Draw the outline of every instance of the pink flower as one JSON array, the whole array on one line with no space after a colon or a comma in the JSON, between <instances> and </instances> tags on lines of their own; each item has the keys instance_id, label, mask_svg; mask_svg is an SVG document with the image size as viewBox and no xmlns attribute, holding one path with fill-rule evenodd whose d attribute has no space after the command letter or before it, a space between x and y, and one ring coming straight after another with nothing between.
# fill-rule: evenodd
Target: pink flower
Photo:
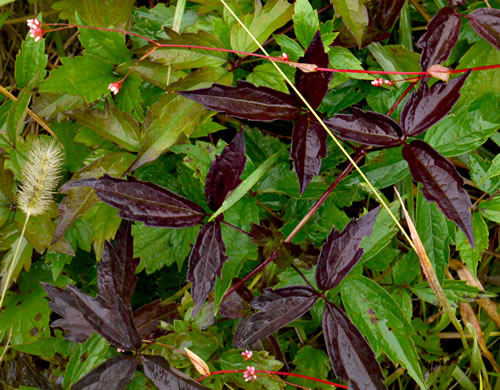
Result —
<instances>
[{"instance_id":1,"label":"pink flower","mask_svg":"<svg viewBox=\"0 0 500 390\"><path fill-rule=\"evenodd\" d=\"M376 87L378 87L382 85L384 80L382 78L378 78L378 79L372 81L371 84Z\"/></svg>"},{"instance_id":2,"label":"pink flower","mask_svg":"<svg viewBox=\"0 0 500 390\"><path fill-rule=\"evenodd\" d=\"M243 373L243 375L246 382L256 380L257 378L256 371L254 367L247 366L246 372L245 370Z\"/></svg>"},{"instance_id":3,"label":"pink flower","mask_svg":"<svg viewBox=\"0 0 500 390\"><path fill-rule=\"evenodd\" d=\"M29 31L30 37L34 38L34 39L37 43L42 38L45 33L45 31L41 28L41 24L39 20L37 18L33 19L29 19L27 20L27 24L30 29Z\"/></svg>"},{"instance_id":4,"label":"pink flower","mask_svg":"<svg viewBox=\"0 0 500 390\"><path fill-rule=\"evenodd\" d=\"M246 361L252 358L253 354L253 352L248 350L243 351L245 352L241 352L241 354L244 358L245 362Z\"/></svg>"},{"instance_id":5,"label":"pink flower","mask_svg":"<svg viewBox=\"0 0 500 390\"><path fill-rule=\"evenodd\" d=\"M114 94L118 94L121 87L121 82L113 82L108 85L108 89Z\"/></svg>"}]
</instances>

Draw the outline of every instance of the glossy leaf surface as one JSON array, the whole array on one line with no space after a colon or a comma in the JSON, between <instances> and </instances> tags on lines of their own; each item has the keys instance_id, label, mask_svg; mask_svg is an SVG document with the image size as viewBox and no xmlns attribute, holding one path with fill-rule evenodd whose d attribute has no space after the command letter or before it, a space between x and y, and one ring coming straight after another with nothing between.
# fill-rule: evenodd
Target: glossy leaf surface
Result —
<instances>
[{"instance_id":1,"label":"glossy leaf surface","mask_svg":"<svg viewBox=\"0 0 500 390\"><path fill-rule=\"evenodd\" d=\"M240 177L244 170L246 161L245 150L245 141L243 131L239 131L233 139L231 143L226 146L220 155L212 162L206 178L205 191L206 200L210 208L215 211L222 205L227 195L241 183Z\"/></svg>"},{"instance_id":2,"label":"glossy leaf surface","mask_svg":"<svg viewBox=\"0 0 500 390\"><path fill-rule=\"evenodd\" d=\"M173 317L177 314L177 304L173 303L163 304L160 298L146 305L145 305L134 311L133 315L134 317L134 322L141 339L148 339L146 340L154 339L165 333L165 331L158 328L160 321L170 322Z\"/></svg>"},{"instance_id":3,"label":"glossy leaf surface","mask_svg":"<svg viewBox=\"0 0 500 390\"><path fill-rule=\"evenodd\" d=\"M221 227L219 222L210 222L202 226L192 250L189 259L189 268L187 276L187 280L192 282L191 293L196 306L193 312L193 318L208 296L214 289L217 277L221 272L222 266L227 259L226 252L226 247L222 237Z\"/></svg>"},{"instance_id":4,"label":"glossy leaf surface","mask_svg":"<svg viewBox=\"0 0 500 390\"><path fill-rule=\"evenodd\" d=\"M418 140L414 140L403 148L403 157L408 163L413 179L423 184L422 192L428 201L434 201L448 218L455 222L460 229L465 233L470 243L474 246L474 239L472 229L472 221L470 209L472 205L469 197L463 186L464 183L462 178L457 172L452 164L425 142Z\"/></svg>"},{"instance_id":5,"label":"glossy leaf surface","mask_svg":"<svg viewBox=\"0 0 500 390\"><path fill-rule=\"evenodd\" d=\"M439 64L446 60L449 56L453 47L457 43L461 26L461 18L453 12L453 8L445 7L440 10L427 25L427 32L417 41L417 46L422 49L422 54L420 62L422 70L426 71L430 66Z\"/></svg>"},{"instance_id":6,"label":"glossy leaf surface","mask_svg":"<svg viewBox=\"0 0 500 390\"><path fill-rule=\"evenodd\" d=\"M492 8L479 8L467 15L466 17L470 25L479 35L500 51L500 10Z\"/></svg>"},{"instance_id":7,"label":"glossy leaf surface","mask_svg":"<svg viewBox=\"0 0 500 390\"><path fill-rule=\"evenodd\" d=\"M400 145L403 133L398 123L388 116L372 111L363 111L353 107L352 110L353 114L338 114L331 118L324 120L325 124L337 134L342 139L354 141L363 144L375 146L388 147Z\"/></svg>"},{"instance_id":8,"label":"glossy leaf surface","mask_svg":"<svg viewBox=\"0 0 500 390\"><path fill-rule=\"evenodd\" d=\"M107 175L97 179L84 179L71 183L70 188L81 186L88 186L93 188L102 201L120 210L119 216L126 219L144 222L148 226L179 228L193 226L201 223L205 215L204 210L195 203L168 190L151 183L139 181L130 176L126 180L113 178Z\"/></svg>"},{"instance_id":9,"label":"glossy leaf surface","mask_svg":"<svg viewBox=\"0 0 500 390\"><path fill-rule=\"evenodd\" d=\"M335 304L327 303L323 316L323 331L328 354L336 377L349 381L349 389L358 390L375 390L386 389L383 379L382 373L372 349L359 331L344 313Z\"/></svg>"},{"instance_id":10,"label":"glossy leaf surface","mask_svg":"<svg viewBox=\"0 0 500 390\"><path fill-rule=\"evenodd\" d=\"M103 389L110 390L119 390L124 389L133 378L134 376L138 361L130 356L118 355L120 356L115 356L103 363L82 378L72 386L72 390L99 390Z\"/></svg>"},{"instance_id":11,"label":"glossy leaf surface","mask_svg":"<svg viewBox=\"0 0 500 390\"><path fill-rule=\"evenodd\" d=\"M302 194L313 177L319 174L321 166L321 158L327 156L327 149L326 142L327 134L317 120L308 114L303 114L297 119L294 126L290 156L294 163L294 167L299 181L299 185L300 193Z\"/></svg>"},{"instance_id":12,"label":"glossy leaf surface","mask_svg":"<svg viewBox=\"0 0 500 390\"><path fill-rule=\"evenodd\" d=\"M262 294L251 302L252 307L260 312L243 319L238 326L234 335L233 344L236 348L249 347L257 341L269 336L274 332L306 313L316 302L317 297L314 291L308 287L300 286L292 286L274 290L270 289L266 289Z\"/></svg>"},{"instance_id":13,"label":"glossy leaf surface","mask_svg":"<svg viewBox=\"0 0 500 390\"><path fill-rule=\"evenodd\" d=\"M436 123L448 114L460 96L460 90L470 73L470 71L446 83L441 81L434 84L429 88L425 82L422 82L417 91L412 92L403 108L401 115L401 123L405 135L413 137L421 133Z\"/></svg>"},{"instance_id":14,"label":"glossy leaf surface","mask_svg":"<svg viewBox=\"0 0 500 390\"><path fill-rule=\"evenodd\" d=\"M356 220L352 219L340 234L334 227L328 237L324 244L319 257L316 270L316 280L318 287L322 290L328 290L336 287L347 275L352 268L356 265L363 255L364 251L360 246L363 238L371 234L376 219L380 208L377 207L364 216Z\"/></svg>"},{"instance_id":15,"label":"glossy leaf surface","mask_svg":"<svg viewBox=\"0 0 500 390\"><path fill-rule=\"evenodd\" d=\"M212 110L220 112L224 112L228 115L243 119L263 121L284 120L294 120L299 114L300 103L294 97L267 87L257 87L250 83L243 81L239 81L237 87L233 87L216 84L209 88L181 92L177 92L185 97L195 101Z\"/></svg>"},{"instance_id":16,"label":"glossy leaf surface","mask_svg":"<svg viewBox=\"0 0 500 390\"><path fill-rule=\"evenodd\" d=\"M404 0L382 0L373 2L373 6L376 10L375 23L382 31L390 29L395 22L398 17L405 2Z\"/></svg>"}]
</instances>

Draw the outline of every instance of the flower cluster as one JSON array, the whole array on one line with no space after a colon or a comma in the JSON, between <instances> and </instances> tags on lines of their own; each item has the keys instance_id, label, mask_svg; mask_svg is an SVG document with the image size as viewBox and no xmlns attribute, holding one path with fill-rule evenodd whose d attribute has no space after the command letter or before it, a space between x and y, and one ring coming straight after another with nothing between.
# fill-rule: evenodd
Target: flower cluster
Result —
<instances>
[{"instance_id":1,"label":"flower cluster","mask_svg":"<svg viewBox=\"0 0 500 390\"><path fill-rule=\"evenodd\" d=\"M371 84L376 87L378 87L382 85L383 84L385 84L392 87L393 83L391 80L387 80L380 78L377 79L372 81Z\"/></svg>"},{"instance_id":2,"label":"flower cluster","mask_svg":"<svg viewBox=\"0 0 500 390\"><path fill-rule=\"evenodd\" d=\"M113 82L108 85L108 89L114 94L117 95L121 87L121 82Z\"/></svg>"},{"instance_id":3,"label":"flower cluster","mask_svg":"<svg viewBox=\"0 0 500 390\"><path fill-rule=\"evenodd\" d=\"M243 351L245 352L241 352L241 354L243 357L245 361L246 361L252 358L253 356L253 352L248 350Z\"/></svg>"},{"instance_id":4,"label":"flower cluster","mask_svg":"<svg viewBox=\"0 0 500 390\"><path fill-rule=\"evenodd\" d=\"M37 18L33 19L29 19L27 20L27 24L30 29L29 31L30 37L34 38L34 39L37 43L42 38L45 33L45 31L41 28L41 24L39 20Z\"/></svg>"},{"instance_id":5,"label":"flower cluster","mask_svg":"<svg viewBox=\"0 0 500 390\"><path fill-rule=\"evenodd\" d=\"M243 373L243 375L246 382L256 380L257 378L255 367L247 366L246 372L245 370Z\"/></svg>"}]
</instances>

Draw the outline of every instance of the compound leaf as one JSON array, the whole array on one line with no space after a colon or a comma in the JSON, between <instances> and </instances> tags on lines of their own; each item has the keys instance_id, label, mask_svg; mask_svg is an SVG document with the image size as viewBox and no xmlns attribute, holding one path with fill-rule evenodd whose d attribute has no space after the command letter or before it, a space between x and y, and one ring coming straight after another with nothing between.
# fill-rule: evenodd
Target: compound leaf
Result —
<instances>
[{"instance_id":1,"label":"compound leaf","mask_svg":"<svg viewBox=\"0 0 500 390\"><path fill-rule=\"evenodd\" d=\"M500 10L492 8L480 8L467 15L466 18L473 29L483 38L496 48L500 50Z\"/></svg>"}]
</instances>

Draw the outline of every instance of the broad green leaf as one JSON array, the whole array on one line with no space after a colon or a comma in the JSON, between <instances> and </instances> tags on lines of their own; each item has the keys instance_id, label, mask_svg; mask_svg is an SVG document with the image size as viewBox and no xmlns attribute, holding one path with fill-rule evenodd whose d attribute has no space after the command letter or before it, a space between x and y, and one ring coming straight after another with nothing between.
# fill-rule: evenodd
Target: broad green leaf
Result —
<instances>
[{"instance_id":1,"label":"broad green leaf","mask_svg":"<svg viewBox=\"0 0 500 390\"><path fill-rule=\"evenodd\" d=\"M490 178L495 177L500 175L500 155L497 155L492 161L491 165L488 169L487 173L487 177Z\"/></svg>"},{"instance_id":2,"label":"broad green leaf","mask_svg":"<svg viewBox=\"0 0 500 390\"><path fill-rule=\"evenodd\" d=\"M52 123L51 128L61 142L64 147L65 161L64 168L72 172L74 172L82 168L84 159L91 153L92 149L80 143L74 141L75 134L78 132L79 126L75 123L67 121L69 122Z\"/></svg>"},{"instance_id":3,"label":"broad green leaf","mask_svg":"<svg viewBox=\"0 0 500 390\"><path fill-rule=\"evenodd\" d=\"M418 359L417 351L411 337L415 333L396 303L386 291L376 283L370 279L361 276L356 278L348 278L341 283L341 290L342 300L351 320L367 338L376 351L383 352L395 363L403 366L422 389L426 389Z\"/></svg>"},{"instance_id":4,"label":"broad green leaf","mask_svg":"<svg viewBox=\"0 0 500 390\"><path fill-rule=\"evenodd\" d=\"M54 356L57 354L63 357L68 357L73 354L78 344L68 341L61 337L47 337L41 336L34 342L18 345L13 345L12 348L18 351L27 353L31 355L39 356L45 360L56 362Z\"/></svg>"},{"instance_id":5,"label":"broad green leaf","mask_svg":"<svg viewBox=\"0 0 500 390\"><path fill-rule=\"evenodd\" d=\"M27 115L27 109L31 99L31 93L28 91L22 90L18 96L18 100L12 103L7 118L7 127L9 138L14 144L16 141L16 137L21 134L24 128L26 115Z\"/></svg>"},{"instance_id":6,"label":"broad green leaf","mask_svg":"<svg viewBox=\"0 0 500 390\"><path fill-rule=\"evenodd\" d=\"M111 241L114 237L119 227L122 220L118 215L119 210L104 203L99 203L92 209L86 213L85 218L90 224L94 230L93 241L93 248L97 259L100 261L105 241Z\"/></svg>"},{"instance_id":7,"label":"broad green leaf","mask_svg":"<svg viewBox=\"0 0 500 390\"><path fill-rule=\"evenodd\" d=\"M78 109L86 105L84 97L61 93L41 93L33 97L32 110L38 114L42 119L53 120L61 113L75 109Z\"/></svg>"},{"instance_id":8,"label":"broad green leaf","mask_svg":"<svg viewBox=\"0 0 500 390\"><path fill-rule=\"evenodd\" d=\"M209 220L213 220L220 214L225 212L245 195L249 192L252 187L261 179L274 164L277 160L281 152L277 152L271 156L254 171L241 183L231 193L224 201L220 208L211 216Z\"/></svg>"},{"instance_id":9,"label":"broad green leaf","mask_svg":"<svg viewBox=\"0 0 500 390\"><path fill-rule=\"evenodd\" d=\"M323 350L314 348L310 345L306 345L298 350L293 362L296 368L294 372L320 379L327 379L328 373L331 369L330 361L328 355ZM291 383L292 382L306 387L311 385L311 381L304 379L290 378ZM315 388L330 389L332 388L328 385L321 386L319 384L315 384Z\"/></svg>"},{"instance_id":10,"label":"broad green leaf","mask_svg":"<svg viewBox=\"0 0 500 390\"><path fill-rule=\"evenodd\" d=\"M328 53L329 54L330 62L333 67L337 69L342 69L363 70L363 67L361 65L361 61L353 55L351 51L345 48L341 47L331 47ZM368 74L356 73L340 73L340 75L350 78L365 80L372 80L376 78L372 75ZM335 77L334 80L335 83Z\"/></svg>"},{"instance_id":11,"label":"broad green leaf","mask_svg":"<svg viewBox=\"0 0 500 390\"><path fill-rule=\"evenodd\" d=\"M52 71L47 79L41 84L40 91L45 92L64 92L72 95L81 96L85 98L88 103L96 100L105 95L109 95L108 85L117 80L112 76L113 65L105 61L98 57L89 55L84 55L72 58L68 57L60 58L64 65Z\"/></svg>"},{"instance_id":12,"label":"broad green leaf","mask_svg":"<svg viewBox=\"0 0 500 390\"><path fill-rule=\"evenodd\" d=\"M119 145L128 151L137 152L140 147L140 131L138 123L132 116L127 113L121 112L118 108L107 101L104 105L104 110L96 109L89 109L82 111L73 111L71 116L76 119L78 123L93 130L102 137L110 141Z\"/></svg>"},{"instance_id":13,"label":"broad green leaf","mask_svg":"<svg viewBox=\"0 0 500 390\"><path fill-rule=\"evenodd\" d=\"M414 52L409 51L400 45L389 46L391 45L382 46L380 43L374 42L367 47L369 51L375 58L384 71L420 71L420 64L419 66L420 55ZM388 75L384 77L394 81L403 79L407 76L401 75ZM396 86L400 87L404 83L395 83Z\"/></svg>"},{"instance_id":14,"label":"broad green leaf","mask_svg":"<svg viewBox=\"0 0 500 390\"><path fill-rule=\"evenodd\" d=\"M304 48L308 48L315 34L319 29L319 20L317 11L313 9L308 0L297 0L295 3L294 13L293 18L295 35Z\"/></svg>"},{"instance_id":15,"label":"broad green leaf","mask_svg":"<svg viewBox=\"0 0 500 390\"><path fill-rule=\"evenodd\" d=\"M130 60L132 56L125 44L125 35L115 32L93 30L86 28L79 28L79 39L82 45L85 49L83 54L93 55L113 64L118 64Z\"/></svg>"},{"instance_id":16,"label":"broad green leaf","mask_svg":"<svg viewBox=\"0 0 500 390\"><path fill-rule=\"evenodd\" d=\"M0 6L2 6L6 5L15 1L16 0L0 0Z\"/></svg>"},{"instance_id":17,"label":"broad green leaf","mask_svg":"<svg viewBox=\"0 0 500 390\"><path fill-rule=\"evenodd\" d=\"M43 80L46 74L46 70L45 69L47 65L48 57L45 53L45 38L37 42L28 36L22 43L20 53L16 56L15 73L15 77L18 88L24 88L36 75L39 80Z\"/></svg>"},{"instance_id":18,"label":"broad green leaf","mask_svg":"<svg viewBox=\"0 0 500 390\"><path fill-rule=\"evenodd\" d=\"M214 82L225 84L230 84L232 80L232 74L221 68L203 68L189 74L183 79L169 86L166 95L150 107L144 123L144 141L136 160L129 170L132 171L146 163L153 161L175 143L185 139L193 132L200 120L208 111L199 104L174 93L177 91L202 88L210 86Z\"/></svg>"},{"instance_id":19,"label":"broad green leaf","mask_svg":"<svg viewBox=\"0 0 500 390\"><path fill-rule=\"evenodd\" d=\"M290 61L298 61L299 57L303 56L305 51L296 41L283 34L273 34L274 39L280 46L282 51L288 55Z\"/></svg>"},{"instance_id":20,"label":"broad green leaf","mask_svg":"<svg viewBox=\"0 0 500 390\"><path fill-rule=\"evenodd\" d=\"M489 234L488 228L480 213L474 213L472 217L472 226L476 247L474 251L471 246L464 233L460 230L458 231L456 239L456 246L464 263L473 275L476 276L477 272L478 264L481 259L483 251L488 248L489 242L488 238Z\"/></svg>"},{"instance_id":21,"label":"broad green leaf","mask_svg":"<svg viewBox=\"0 0 500 390\"><path fill-rule=\"evenodd\" d=\"M477 297L479 293L479 288L468 285L465 281L457 280L445 280L442 284L443 291L453 307L458 307L459 303L468 301ZM423 300L436 306L440 305L435 294L427 282L422 282L412 287L413 293Z\"/></svg>"},{"instance_id":22,"label":"broad green leaf","mask_svg":"<svg viewBox=\"0 0 500 390\"><path fill-rule=\"evenodd\" d=\"M482 216L490 220L495 222L500 223L500 196L496 196L493 200L481 201L479 204L478 209Z\"/></svg>"},{"instance_id":23,"label":"broad green leaf","mask_svg":"<svg viewBox=\"0 0 500 390\"><path fill-rule=\"evenodd\" d=\"M364 4L366 0L333 0L333 4L335 11L342 19L345 25L353 35L360 48L361 46L363 33L369 22L368 13Z\"/></svg>"},{"instance_id":24,"label":"broad green leaf","mask_svg":"<svg viewBox=\"0 0 500 390\"><path fill-rule=\"evenodd\" d=\"M121 92L115 98L117 106L122 112L126 112L130 114L137 120L141 123L144 119L144 109L142 105L143 99L141 92L141 88L142 81L140 77L135 74L130 74L127 78L122 84Z\"/></svg>"},{"instance_id":25,"label":"broad green leaf","mask_svg":"<svg viewBox=\"0 0 500 390\"><path fill-rule=\"evenodd\" d=\"M492 163L488 161L479 155L474 153L469 153L467 165L469 166L471 178L478 188L485 192L490 194L494 194L500 187L500 177L489 177L489 168L493 167Z\"/></svg>"},{"instance_id":26,"label":"broad green leaf","mask_svg":"<svg viewBox=\"0 0 500 390\"><path fill-rule=\"evenodd\" d=\"M88 26L99 27L113 27L123 29L128 27L130 19L130 15L134 4L134 0L62 0L53 4L52 8L60 11L59 16L60 19L69 19L71 23L76 23L76 13Z\"/></svg>"},{"instance_id":27,"label":"broad green leaf","mask_svg":"<svg viewBox=\"0 0 500 390\"><path fill-rule=\"evenodd\" d=\"M280 74L276 69L273 64L267 62L263 64L257 65L247 77L246 80L250 82L256 86L266 86L285 93L289 93L286 83L283 78ZM293 79L293 68L286 65L279 64L280 67L289 78Z\"/></svg>"},{"instance_id":28,"label":"broad green leaf","mask_svg":"<svg viewBox=\"0 0 500 390\"><path fill-rule=\"evenodd\" d=\"M138 63L134 60L120 64L116 69L117 72L124 75L133 67L132 73L138 76L144 81L146 81L162 89L166 89L168 85L175 82L181 78L185 77L185 73L182 71L172 71L169 78L165 69L165 65L160 63L152 62L148 59L146 59ZM123 92L126 86L128 77L123 84L121 92ZM119 102L121 93L116 96Z\"/></svg>"},{"instance_id":29,"label":"broad green leaf","mask_svg":"<svg viewBox=\"0 0 500 390\"><path fill-rule=\"evenodd\" d=\"M255 12L252 14L248 14L241 17L242 22L257 40L261 45L276 30L284 25L291 20L293 13L293 5L289 4L287 0L270 0L263 7L260 2L256 2ZM238 51L254 52L258 47L253 40L243 28L235 21L231 31L231 48Z\"/></svg>"}]
</instances>

